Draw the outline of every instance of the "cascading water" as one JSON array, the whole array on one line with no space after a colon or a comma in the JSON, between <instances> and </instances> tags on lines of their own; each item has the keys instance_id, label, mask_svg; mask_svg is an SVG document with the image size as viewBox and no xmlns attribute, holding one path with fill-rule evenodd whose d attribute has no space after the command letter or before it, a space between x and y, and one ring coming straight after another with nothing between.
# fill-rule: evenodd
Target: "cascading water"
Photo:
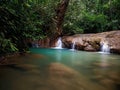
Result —
<instances>
[{"instance_id":1,"label":"cascading water","mask_svg":"<svg viewBox=\"0 0 120 90\"><path fill-rule=\"evenodd\" d=\"M75 40L72 44L72 50L75 50Z\"/></svg>"},{"instance_id":2,"label":"cascading water","mask_svg":"<svg viewBox=\"0 0 120 90\"><path fill-rule=\"evenodd\" d=\"M75 51L75 42L74 40L71 46L72 49L69 50L74 51Z\"/></svg>"},{"instance_id":3,"label":"cascading water","mask_svg":"<svg viewBox=\"0 0 120 90\"><path fill-rule=\"evenodd\" d=\"M110 48L108 44L109 43L103 42L101 46L101 51L104 53L110 53Z\"/></svg>"},{"instance_id":4,"label":"cascading water","mask_svg":"<svg viewBox=\"0 0 120 90\"><path fill-rule=\"evenodd\" d=\"M72 48L74 51L75 47L75 40L72 45Z\"/></svg>"},{"instance_id":5,"label":"cascading water","mask_svg":"<svg viewBox=\"0 0 120 90\"><path fill-rule=\"evenodd\" d=\"M62 42L61 38L62 37L58 38L57 44L55 48L62 49Z\"/></svg>"}]
</instances>

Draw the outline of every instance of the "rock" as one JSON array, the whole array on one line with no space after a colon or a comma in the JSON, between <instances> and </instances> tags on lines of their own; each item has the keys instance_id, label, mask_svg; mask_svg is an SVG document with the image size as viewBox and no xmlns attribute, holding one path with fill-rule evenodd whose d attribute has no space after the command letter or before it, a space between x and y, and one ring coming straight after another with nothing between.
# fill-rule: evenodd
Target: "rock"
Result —
<instances>
[{"instance_id":1,"label":"rock","mask_svg":"<svg viewBox=\"0 0 120 90\"><path fill-rule=\"evenodd\" d=\"M70 48L71 48L72 43L75 42L75 49L79 50L92 51L100 51L101 47L101 45L105 42L107 43L110 49L111 54L112 53L116 53L120 54L120 31L118 30L115 31L105 32L93 34L78 34L71 36L64 36L62 39L62 41L65 47Z\"/></svg>"},{"instance_id":2,"label":"rock","mask_svg":"<svg viewBox=\"0 0 120 90\"><path fill-rule=\"evenodd\" d=\"M108 63L102 62L104 63L94 63L95 66L105 68L112 66Z\"/></svg>"},{"instance_id":3,"label":"rock","mask_svg":"<svg viewBox=\"0 0 120 90\"><path fill-rule=\"evenodd\" d=\"M69 78L75 76L73 75L77 75L79 73L77 72L73 70L72 70L66 66L62 65L64 64L56 63L51 63L48 67L49 74L53 76L54 75L64 76Z\"/></svg>"},{"instance_id":4,"label":"rock","mask_svg":"<svg viewBox=\"0 0 120 90\"><path fill-rule=\"evenodd\" d=\"M91 45L87 45L84 49L86 51L96 51L95 48L94 49Z\"/></svg>"},{"instance_id":5,"label":"rock","mask_svg":"<svg viewBox=\"0 0 120 90\"><path fill-rule=\"evenodd\" d=\"M36 71L36 70L38 67L34 65L30 64L18 64L11 67L17 70L24 71L29 71L30 73L30 71L37 72L39 70Z\"/></svg>"},{"instance_id":6,"label":"rock","mask_svg":"<svg viewBox=\"0 0 120 90\"><path fill-rule=\"evenodd\" d=\"M120 85L120 83L119 72L111 71L112 72L108 72L108 77L113 80L117 83L119 82Z\"/></svg>"},{"instance_id":7,"label":"rock","mask_svg":"<svg viewBox=\"0 0 120 90\"><path fill-rule=\"evenodd\" d=\"M38 46L41 47L50 47L50 38L46 38L38 40Z\"/></svg>"},{"instance_id":8,"label":"rock","mask_svg":"<svg viewBox=\"0 0 120 90\"><path fill-rule=\"evenodd\" d=\"M106 87L107 87L111 90L111 87L113 90L114 86L114 81L107 78L103 78L105 79L100 80L100 84L101 84Z\"/></svg>"}]
</instances>

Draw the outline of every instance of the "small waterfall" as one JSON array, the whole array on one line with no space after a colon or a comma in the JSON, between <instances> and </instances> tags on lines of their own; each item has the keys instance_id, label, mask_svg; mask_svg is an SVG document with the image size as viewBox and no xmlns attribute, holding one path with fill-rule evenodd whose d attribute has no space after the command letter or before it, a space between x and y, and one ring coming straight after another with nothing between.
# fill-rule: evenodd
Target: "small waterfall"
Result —
<instances>
[{"instance_id":1,"label":"small waterfall","mask_svg":"<svg viewBox=\"0 0 120 90\"><path fill-rule=\"evenodd\" d=\"M75 51L75 41L73 41L73 43L71 45L71 49L69 50L74 51Z\"/></svg>"},{"instance_id":2,"label":"small waterfall","mask_svg":"<svg viewBox=\"0 0 120 90\"><path fill-rule=\"evenodd\" d=\"M75 47L75 40L72 45L72 48L74 51Z\"/></svg>"},{"instance_id":3,"label":"small waterfall","mask_svg":"<svg viewBox=\"0 0 120 90\"><path fill-rule=\"evenodd\" d=\"M101 51L105 53L110 53L110 48L108 44L109 43L103 42L101 47Z\"/></svg>"},{"instance_id":4,"label":"small waterfall","mask_svg":"<svg viewBox=\"0 0 120 90\"><path fill-rule=\"evenodd\" d=\"M61 38L62 37L58 38L57 44L55 48L62 49L62 42Z\"/></svg>"}]
</instances>

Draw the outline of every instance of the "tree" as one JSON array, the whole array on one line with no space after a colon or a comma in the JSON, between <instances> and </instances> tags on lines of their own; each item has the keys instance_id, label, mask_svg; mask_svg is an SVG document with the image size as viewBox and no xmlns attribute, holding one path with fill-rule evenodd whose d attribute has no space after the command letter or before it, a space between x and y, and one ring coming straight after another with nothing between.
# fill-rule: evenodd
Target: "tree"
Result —
<instances>
[{"instance_id":1,"label":"tree","mask_svg":"<svg viewBox=\"0 0 120 90\"><path fill-rule=\"evenodd\" d=\"M56 14L55 18L56 30L57 34L55 35L60 36L62 35L63 28L62 30L63 27L63 24L65 15L69 2L69 0L61 0L61 1L58 5L56 9Z\"/></svg>"}]
</instances>

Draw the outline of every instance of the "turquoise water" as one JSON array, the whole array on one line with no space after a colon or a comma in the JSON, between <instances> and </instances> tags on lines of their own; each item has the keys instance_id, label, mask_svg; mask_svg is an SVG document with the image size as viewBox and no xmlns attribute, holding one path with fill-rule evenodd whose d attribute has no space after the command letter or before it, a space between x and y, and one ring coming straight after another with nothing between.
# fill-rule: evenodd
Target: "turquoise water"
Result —
<instances>
[{"instance_id":1,"label":"turquoise water","mask_svg":"<svg viewBox=\"0 0 120 90\"><path fill-rule=\"evenodd\" d=\"M119 90L120 86L120 55L109 54L105 54L94 52L74 51L73 51L66 49L54 49L36 48L32 48L29 50L33 53L32 54L23 56L15 57L17 58L13 58L10 60L14 59L19 61L19 63L11 65L1 66L0 67L0 90L102 90Z\"/></svg>"}]
</instances>

